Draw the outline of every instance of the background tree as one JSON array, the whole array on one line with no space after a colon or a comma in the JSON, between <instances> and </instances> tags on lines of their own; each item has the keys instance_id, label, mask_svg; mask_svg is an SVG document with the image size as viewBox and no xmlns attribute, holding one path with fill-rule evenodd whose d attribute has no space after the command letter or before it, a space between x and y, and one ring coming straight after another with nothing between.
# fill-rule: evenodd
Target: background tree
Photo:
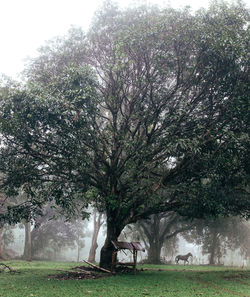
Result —
<instances>
[{"instance_id":1,"label":"background tree","mask_svg":"<svg viewBox=\"0 0 250 297\"><path fill-rule=\"evenodd\" d=\"M24 224L25 234L24 247L23 258L28 261L31 261L32 259L32 247L31 230L31 223L30 221L26 221Z\"/></svg>"},{"instance_id":2,"label":"background tree","mask_svg":"<svg viewBox=\"0 0 250 297\"><path fill-rule=\"evenodd\" d=\"M5 221L0 222L0 259L5 259L13 257L17 255L18 254L14 251L7 248L10 243L14 241L13 234L13 226L10 225L5 223ZM0 193L0 214L4 214L9 205L10 205L16 202L16 199L12 197L8 199L7 198L3 193Z\"/></svg>"},{"instance_id":3,"label":"background tree","mask_svg":"<svg viewBox=\"0 0 250 297\"><path fill-rule=\"evenodd\" d=\"M17 257L18 253L14 250L10 248L8 246L14 242L14 236L13 231L14 227L7 224L6 223L2 229L2 256L4 256L0 259L9 259Z\"/></svg>"},{"instance_id":4,"label":"background tree","mask_svg":"<svg viewBox=\"0 0 250 297\"><path fill-rule=\"evenodd\" d=\"M3 230L4 224L2 223L0 223L0 259L4 259L5 258L3 250L3 246L2 248L3 244L2 245ZM5 202L5 197L2 193L0 196L0 213L4 212L3 211L3 209Z\"/></svg>"},{"instance_id":5,"label":"background tree","mask_svg":"<svg viewBox=\"0 0 250 297\"><path fill-rule=\"evenodd\" d=\"M4 259L2 260L6 259L6 258L3 247L3 233L4 235L3 229L4 225L1 225L0 228L0 259Z\"/></svg>"},{"instance_id":6,"label":"background tree","mask_svg":"<svg viewBox=\"0 0 250 297\"><path fill-rule=\"evenodd\" d=\"M243 240L241 241L240 248L241 254L244 260L249 260L250 258L250 226L249 222L244 222L244 226L243 227L240 231Z\"/></svg>"},{"instance_id":7,"label":"background tree","mask_svg":"<svg viewBox=\"0 0 250 297\"><path fill-rule=\"evenodd\" d=\"M233 213L249 216L249 193L245 190L249 179L248 155L249 151L249 121L247 114L249 83L249 65L248 52L249 34L248 23L249 11L240 3L233 5L217 3L206 10L202 10L194 15L188 10L160 9L153 7L139 7L134 9L120 10L110 3L97 13L92 26L84 40L81 68L68 66L49 78L52 68L43 80L47 66L37 72L24 88L10 88L1 95L1 106L0 123L2 138L0 161L0 170L6 174L1 184L6 194L13 195L23 185L31 200L23 206L9 209L9 213L21 213L33 206L32 213L48 200L52 200L72 214L76 208L77 199L82 199L86 204L91 203L107 215L107 236L101 252L100 266L110 267L113 248L110 240L116 240L125 226L160 212L175 211L182 215L197 217ZM90 198L87 194L91 187L97 194ZM1 215L1 220L6 219L8 215ZM33 64L41 61L41 56ZM55 53L60 49L54 48Z\"/></svg>"},{"instance_id":8,"label":"background tree","mask_svg":"<svg viewBox=\"0 0 250 297\"><path fill-rule=\"evenodd\" d=\"M217 264L221 264L221 258L226 255L228 250L235 251L239 248L244 254L243 250L246 250L247 243L247 239L249 236L249 229L244 221L238 217L232 217L228 218L220 218L203 220L199 222L191 232L184 233L184 237L188 242L198 244L202 246L202 255L208 254L209 258L209 265Z\"/></svg>"},{"instance_id":9,"label":"background tree","mask_svg":"<svg viewBox=\"0 0 250 297\"><path fill-rule=\"evenodd\" d=\"M22 225L25 231L23 258L30 261L34 259L45 258L56 259L60 253L68 248L76 248L77 250L76 260L79 261L81 249L85 246L84 237L89 235L86 229L86 225L84 221L74 218L68 221L67 217L60 214L54 209L52 205L48 205L43 208L43 212L41 216L36 216L33 221L25 222Z\"/></svg>"},{"instance_id":10,"label":"background tree","mask_svg":"<svg viewBox=\"0 0 250 297\"><path fill-rule=\"evenodd\" d=\"M162 263L161 256L161 252L165 243L166 249L168 249L168 242L170 242L170 239L177 236L180 233L186 230L192 229L193 223L175 213L171 212L168 213L163 213L151 215L149 219L137 222L138 226L141 230L140 234L145 235L143 236L147 238L144 242L146 243L146 248L148 252L148 263L154 264L158 264ZM175 241L171 242L174 243Z\"/></svg>"},{"instance_id":11,"label":"background tree","mask_svg":"<svg viewBox=\"0 0 250 297\"><path fill-rule=\"evenodd\" d=\"M104 216L102 213L98 213L98 212L95 208L93 211L93 228L94 226L92 237L91 245L89 253L88 260L90 262L95 262L96 252L98 246L97 242L98 236L100 229L104 222L103 217Z\"/></svg>"},{"instance_id":12,"label":"background tree","mask_svg":"<svg viewBox=\"0 0 250 297\"><path fill-rule=\"evenodd\" d=\"M61 217L56 219L51 219L51 215L47 215L45 221L44 218L40 226L33 228L31 233L32 243L32 258L40 258L54 260L59 259L59 253L68 248L77 248L76 262L80 260L80 252L84 245L84 239L88 234L86 230L86 226L83 221L79 220L65 221L67 219L65 217Z\"/></svg>"},{"instance_id":13,"label":"background tree","mask_svg":"<svg viewBox=\"0 0 250 297\"><path fill-rule=\"evenodd\" d=\"M164 242L162 250L162 254L163 262L167 264L173 264L175 259L176 253L178 249L180 241L179 236L175 236L168 239Z\"/></svg>"}]
</instances>

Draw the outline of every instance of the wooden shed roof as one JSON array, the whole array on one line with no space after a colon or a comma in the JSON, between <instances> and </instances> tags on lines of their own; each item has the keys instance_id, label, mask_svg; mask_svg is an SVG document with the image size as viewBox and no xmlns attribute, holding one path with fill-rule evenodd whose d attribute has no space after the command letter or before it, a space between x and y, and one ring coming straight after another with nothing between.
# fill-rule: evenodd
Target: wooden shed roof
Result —
<instances>
[{"instance_id":1,"label":"wooden shed roof","mask_svg":"<svg viewBox=\"0 0 250 297\"><path fill-rule=\"evenodd\" d=\"M140 251L146 252L145 251L145 249L141 246L140 242L132 242L112 241L113 245L114 245L115 249L120 250L127 249L131 251L135 250Z\"/></svg>"}]
</instances>

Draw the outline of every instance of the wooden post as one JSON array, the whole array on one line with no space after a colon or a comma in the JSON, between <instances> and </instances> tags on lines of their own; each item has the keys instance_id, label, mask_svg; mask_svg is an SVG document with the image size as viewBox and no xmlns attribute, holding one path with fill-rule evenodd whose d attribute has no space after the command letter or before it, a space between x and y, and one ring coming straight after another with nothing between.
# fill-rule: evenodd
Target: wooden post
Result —
<instances>
[{"instance_id":1,"label":"wooden post","mask_svg":"<svg viewBox=\"0 0 250 297\"><path fill-rule=\"evenodd\" d=\"M113 271L116 265L115 260L116 262L116 255L118 251L115 250L114 252L113 250L112 257L111 272L112 274L113 272Z\"/></svg>"},{"instance_id":2,"label":"wooden post","mask_svg":"<svg viewBox=\"0 0 250 297\"><path fill-rule=\"evenodd\" d=\"M134 275L136 275L136 271L137 257L137 251L135 248L133 251L134 268Z\"/></svg>"}]
</instances>

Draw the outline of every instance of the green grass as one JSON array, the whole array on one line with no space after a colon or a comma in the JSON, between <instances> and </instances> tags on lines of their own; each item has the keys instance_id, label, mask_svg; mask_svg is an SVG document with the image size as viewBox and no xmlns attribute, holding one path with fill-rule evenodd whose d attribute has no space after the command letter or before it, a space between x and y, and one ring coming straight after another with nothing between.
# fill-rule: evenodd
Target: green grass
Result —
<instances>
[{"instance_id":1,"label":"green grass","mask_svg":"<svg viewBox=\"0 0 250 297\"><path fill-rule=\"evenodd\" d=\"M138 266L138 269L144 268L144 271L139 271L136 276L129 274L118 275L92 280L56 280L49 276L60 272L59 269L67 270L80 264L78 263L46 262L5 261L4 263L19 271L19 273L14 273L4 272L0 273L0 297L48 297L46 296L71 297L86 296L107 297L117 296L122 297L136 297L140 296L163 297L216 296L250 296L250 270L224 267L198 266L168 265L148 265Z\"/></svg>"}]
</instances>

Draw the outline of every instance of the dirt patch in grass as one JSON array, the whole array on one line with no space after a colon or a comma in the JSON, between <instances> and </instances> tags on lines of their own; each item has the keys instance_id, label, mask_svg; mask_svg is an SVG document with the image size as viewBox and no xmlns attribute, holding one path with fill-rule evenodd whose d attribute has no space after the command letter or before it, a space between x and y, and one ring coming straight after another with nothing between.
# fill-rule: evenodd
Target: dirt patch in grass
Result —
<instances>
[{"instance_id":1,"label":"dirt patch in grass","mask_svg":"<svg viewBox=\"0 0 250 297\"><path fill-rule=\"evenodd\" d=\"M198 281L199 283L205 285L207 287L211 287L219 290L218 291L218 292L221 291L230 293L231 295L240 296L246 297L246 295L242 293L231 290L232 289L225 288L216 284L210 282L205 280L201 279L201 277L197 276L194 277L186 276L187 279Z\"/></svg>"},{"instance_id":2,"label":"dirt patch in grass","mask_svg":"<svg viewBox=\"0 0 250 297\"><path fill-rule=\"evenodd\" d=\"M238 279L245 279L249 277L245 274L243 273L236 273L238 274L234 274L224 275L223 278L226 279L231 279L229 280L233 279L231 280Z\"/></svg>"},{"instance_id":3,"label":"dirt patch in grass","mask_svg":"<svg viewBox=\"0 0 250 297\"><path fill-rule=\"evenodd\" d=\"M250 286L248 283L244 282L245 280L249 279L249 275L247 275L244 273L236 273L238 274L234 274L224 275L222 278L227 280L236 282L246 286Z\"/></svg>"},{"instance_id":4,"label":"dirt patch in grass","mask_svg":"<svg viewBox=\"0 0 250 297\"><path fill-rule=\"evenodd\" d=\"M91 273L92 274L87 274L79 272L69 271L70 272L65 272L60 274L54 275L49 275L48 279L65 280L69 280L90 279L96 279L104 277L104 275L97 274Z\"/></svg>"},{"instance_id":5,"label":"dirt patch in grass","mask_svg":"<svg viewBox=\"0 0 250 297\"><path fill-rule=\"evenodd\" d=\"M65 271L67 270L59 270L63 272L62 273L53 275L49 275L49 279L66 280L70 280L77 279L75 280L84 279L96 279L104 277L106 277L110 274L106 273L103 273L94 268L82 266L77 266L79 267L75 267L71 270Z\"/></svg>"},{"instance_id":6,"label":"dirt patch in grass","mask_svg":"<svg viewBox=\"0 0 250 297\"><path fill-rule=\"evenodd\" d=\"M75 280L84 279L95 279L107 277L111 276L114 274L102 272L99 270L95 268L83 266L78 266L73 268L72 267L72 271L63 271L62 269L62 273L53 275L49 275L49 279L66 280L70 280L77 279ZM115 272L116 273L122 273L126 274L129 273L133 273L133 269L132 269L128 267L116 267Z\"/></svg>"}]
</instances>

